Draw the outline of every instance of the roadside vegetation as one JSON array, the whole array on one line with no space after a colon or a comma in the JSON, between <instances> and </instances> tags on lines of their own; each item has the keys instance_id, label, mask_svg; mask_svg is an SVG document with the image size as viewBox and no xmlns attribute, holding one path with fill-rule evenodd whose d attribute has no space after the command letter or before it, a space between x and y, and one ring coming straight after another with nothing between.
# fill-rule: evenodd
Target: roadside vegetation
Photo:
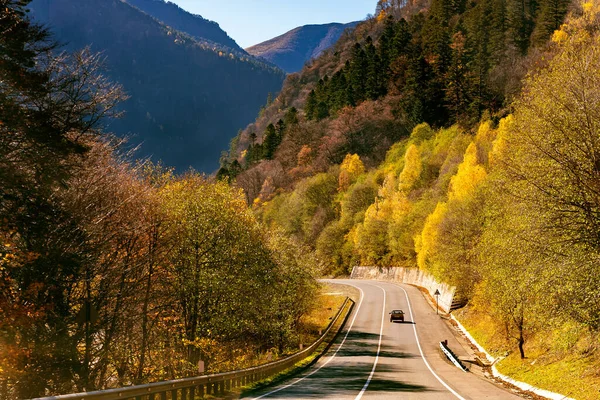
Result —
<instances>
[{"instance_id":1,"label":"roadside vegetation","mask_svg":"<svg viewBox=\"0 0 600 400\"><path fill-rule=\"evenodd\" d=\"M0 397L9 398L72 392L195 375L202 359L207 373L251 365L257 358L287 354L314 336L322 316L310 313L335 299L317 297L316 275L346 276L354 265L417 267L456 287L469 304L459 317L495 355L509 353L500 371L576 398L597 398L600 360L600 140L600 6L595 2L569 5L567 1L513 2L492 1L411 3L378 1L378 14L344 36L333 50L288 79L280 97L270 101L257 120L234 140L215 180L193 173L177 176L163 166L130 162L119 141L103 132L100 121L115 114L115 106L124 96L121 89L101 77L99 57L90 54L60 55L43 29L27 23L22 1L0 0L1 34L0 95L0 159Z\"/></svg>"},{"instance_id":2,"label":"roadside vegetation","mask_svg":"<svg viewBox=\"0 0 600 400\"><path fill-rule=\"evenodd\" d=\"M316 306L318 262L302 244L275 230L264 229L247 206L242 191L192 172L178 177L169 170L146 162L132 163L120 140L103 131L105 119L117 116L117 104L126 97L120 87L102 76L102 59L86 50L73 54L62 53L45 29L30 22L25 11L27 1L0 0L0 399L28 398L93 390L190 376L248 366L269 351L276 356L298 347L304 319Z\"/></svg>"},{"instance_id":3,"label":"roadside vegetation","mask_svg":"<svg viewBox=\"0 0 600 400\"><path fill-rule=\"evenodd\" d=\"M570 5L571 13L566 22L545 33L534 27L523 58L516 57L511 71L492 61L482 81L484 90L502 71L505 84L517 82L516 92L495 92L492 97L505 103L497 108L465 94L467 114L453 113L453 67L462 68L463 77L470 79L479 48L459 53L475 42L469 21L472 10L443 10L453 16L445 26L453 32L452 62L465 62L464 68L451 63L438 84L446 86L440 121L422 115L413 121L404 99L416 104L408 85L396 93L392 90L398 82L388 76L387 86L379 92L370 92L367 74L363 97L342 97L357 93L358 81L352 83L353 65L367 53L365 66L392 55L405 61L407 46L426 53L424 64L441 62L428 38L414 33L441 15L434 0L428 13L390 24L389 12L360 27L329 55L306 67L299 77L289 77L287 86L303 80L315 83L294 94L290 86L239 139L277 116L275 109L296 115L292 127L286 127L268 158L246 158L260 146L250 142L247 151L234 154L240 167L235 183L243 188L260 221L306 243L325 264L325 274L346 276L355 265L416 267L428 272L441 281L454 285L469 305L462 317L494 350L510 356L499 365L500 370L528 382L578 398L597 398L600 345L600 294L596 289L600 283L599 201L598 132L600 125L600 10L597 2ZM403 50L386 52L388 29ZM401 84L415 83L411 65ZM345 55L350 62L333 62ZM481 105L481 113L474 112L474 104ZM361 43L349 50L353 39ZM433 91L431 80L423 87ZM392 74L394 62L385 67ZM283 103L295 106L285 111ZM475 8L488 3L476 1Z\"/></svg>"}]
</instances>

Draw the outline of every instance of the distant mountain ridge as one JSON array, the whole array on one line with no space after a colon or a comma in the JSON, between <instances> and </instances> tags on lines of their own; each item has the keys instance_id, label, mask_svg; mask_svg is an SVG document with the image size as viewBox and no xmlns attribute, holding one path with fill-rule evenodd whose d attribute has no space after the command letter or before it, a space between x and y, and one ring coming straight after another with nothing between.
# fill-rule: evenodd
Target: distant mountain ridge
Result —
<instances>
[{"instance_id":1,"label":"distant mountain ridge","mask_svg":"<svg viewBox=\"0 0 600 400\"><path fill-rule=\"evenodd\" d=\"M226 32L221 29L218 23L206 19L199 15L187 12L176 4L165 0L124 0L129 4L154 17L169 26L200 40L207 40L224 46L233 50L246 53Z\"/></svg>"},{"instance_id":2,"label":"distant mountain ridge","mask_svg":"<svg viewBox=\"0 0 600 400\"><path fill-rule=\"evenodd\" d=\"M346 29L355 27L359 21L345 24L335 23L320 25L307 25L296 28L282 35L259 44L247 48L246 51L252 55L263 58L274 64L289 73L300 71L306 62L319 56L323 52L335 44Z\"/></svg>"},{"instance_id":3,"label":"distant mountain ridge","mask_svg":"<svg viewBox=\"0 0 600 400\"><path fill-rule=\"evenodd\" d=\"M33 17L49 27L59 42L66 44L66 50L73 51L90 45L93 52L102 52L106 57L107 76L120 83L131 98L121 105L126 115L121 119L110 123L109 129L120 136L130 136L132 145L142 144L138 156L148 157L183 171L191 167L209 173L217 169L220 152L229 148L229 143L239 130L249 123L266 101L268 93L279 93L285 73L272 65L255 59L242 50L227 51L227 35L215 33L208 39L195 39L191 33L183 33L134 6L121 0L34 0L30 5ZM204 24L198 16L199 26ZM213 40L222 40L217 45Z\"/></svg>"}]
</instances>

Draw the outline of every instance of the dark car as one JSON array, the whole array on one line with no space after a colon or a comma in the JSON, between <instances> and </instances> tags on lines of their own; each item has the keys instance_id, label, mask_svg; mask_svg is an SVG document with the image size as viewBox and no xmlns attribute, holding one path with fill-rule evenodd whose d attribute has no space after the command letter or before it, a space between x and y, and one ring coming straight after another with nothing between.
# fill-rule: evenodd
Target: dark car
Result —
<instances>
[{"instance_id":1,"label":"dark car","mask_svg":"<svg viewBox=\"0 0 600 400\"><path fill-rule=\"evenodd\" d=\"M397 321L404 322L404 312L401 310L394 310L390 312L390 322Z\"/></svg>"}]
</instances>

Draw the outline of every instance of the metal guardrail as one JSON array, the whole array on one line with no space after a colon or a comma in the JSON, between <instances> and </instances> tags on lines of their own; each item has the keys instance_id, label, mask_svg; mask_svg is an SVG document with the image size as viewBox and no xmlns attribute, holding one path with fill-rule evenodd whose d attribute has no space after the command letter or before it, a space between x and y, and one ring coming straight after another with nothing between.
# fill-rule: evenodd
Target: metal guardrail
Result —
<instances>
[{"instance_id":1,"label":"metal guardrail","mask_svg":"<svg viewBox=\"0 0 600 400\"><path fill-rule=\"evenodd\" d=\"M187 378L126 387L122 388L38 398L34 400L118 400L130 399L141 400L194 400L196 396L213 395L221 395L235 388L242 387L269 377L285 370L312 354L326 339L346 308L349 307L345 317L349 314L354 303L351 299L347 297L321 337L306 349L280 360L259 366L237 371L227 372L218 374Z\"/></svg>"},{"instance_id":2,"label":"metal guardrail","mask_svg":"<svg viewBox=\"0 0 600 400\"><path fill-rule=\"evenodd\" d=\"M444 342L440 342L440 347L443 352L450 361L458 368L465 372L468 372L468 370L462 363L458 358L450 349Z\"/></svg>"}]
</instances>

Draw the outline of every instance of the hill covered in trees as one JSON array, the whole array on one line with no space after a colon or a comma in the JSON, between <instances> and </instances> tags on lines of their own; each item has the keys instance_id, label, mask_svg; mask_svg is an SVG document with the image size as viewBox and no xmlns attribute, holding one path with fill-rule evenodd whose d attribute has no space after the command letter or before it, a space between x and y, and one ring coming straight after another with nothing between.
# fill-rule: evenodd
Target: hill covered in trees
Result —
<instances>
[{"instance_id":1,"label":"hill covered in trees","mask_svg":"<svg viewBox=\"0 0 600 400\"><path fill-rule=\"evenodd\" d=\"M458 3L435 0L425 9L414 4L400 7L391 1L379 1L377 17L364 23L296 76L289 76L280 95L233 143L229 159L224 161L219 176L244 189L248 201L264 224L278 227L307 244L325 264L330 275L346 275L354 265L399 266L424 269L441 281L454 285L469 304L460 315L496 355L510 354L498 367L501 371L575 398L595 399L600 388L598 339L600 335L598 277L597 211L599 100L600 7L597 2L580 5L567 2L541 1L536 3L481 1Z\"/></svg>"},{"instance_id":2,"label":"hill covered in trees","mask_svg":"<svg viewBox=\"0 0 600 400\"><path fill-rule=\"evenodd\" d=\"M471 130L485 114L496 120L505 114L512 100L520 91L522 79L533 64L537 62L540 50L563 20L568 8L568 0L527 3L527 8L504 2L494 5L486 0L468 3L433 0L429 6L416 2L398 4L394 1L379 1L377 17L360 24L299 74L288 77L279 97L260 113L259 118L245 129L232 144L229 160L225 160L223 172L228 174L228 163L234 164L230 176L239 176L239 181L253 181L246 188L251 201L257 197L263 183L270 177L275 187L290 188L295 182L300 151L310 152L310 169L312 173L325 171L332 165L339 164L347 153L357 153L372 168L384 159L386 150L401 137L407 136L416 125L426 122L434 127L450 126L455 123ZM283 125L289 112L299 115L293 127ZM279 174L279 168L287 173Z\"/></svg>"},{"instance_id":3,"label":"hill covered in trees","mask_svg":"<svg viewBox=\"0 0 600 400\"><path fill-rule=\"evenodd\" d=\"M335 23L320 25L308 25L296 28L282 35L259 44L247 48L246 51L251 54L269 61L289 73L297 72L301 70L306 62L316 58L323 52L335 44L339 39L346 29L351 29L356 26L359 22L353 22L346 24Z\"/></svg>"},{"instance_id":4,"label":"hill covered in trees","mask_svg":"<svg viewBox=\"0 0 600 400\"><path fill-rule=\"evenodd\" d=\"M239 51L226 50L225 46L233 46L217 28L195 17L175 10L172 5L137 2L136 3L190 32L185 34L126 3L118 0L79 1L63 0L35 0L30 6L34 17L49 26L58 41L67 44L67 49L74 50L89 46L93 52L102 52L106 59L106 74L114 80L121 83L130 97L121 107L126 113L122 119L111 123L109 129L121 135L130 135L132 144L142 144L139 156L152 156L153 160L161 160L166 164L185 171L190 166L210 173L217 168L219 155L239 129L247 124L266 101L269 92L279 92L284 72ZM210 32L211 41L201 40L189 35L202 35L206 26L213 28ZM213 40L220 40L226 44L216 45ZM175 11L175 15L168 13L169 9Z\"/></svg>"},{"instance_id":5,"label":"hill covered in trees","mask_svg":"<svg viewBox=\"0 0 600 400\"><path fill-rule=\"evenodd\" d=\"M297 347L305 314L313 307L317 286L314 276L320 266L303 245L278 232L266 229L247 207L242 191L191 172L177 176L169 168L131 161L118 138L106 132L102 126L119 113L118 103L124 99L124 89L102 75L102 57L87 50L70 53L61 52L45 29L28 21L25 0L8 0L0 8L0 238L0 399L30 398L195 376L201 359L208 373L247 367L256 361L256 354L279 355ZM142 24L136 10L121 2L95 2L101 15L109 17L115 9L122 18L112 23L130 24L138 37L157 35L162 40L164 36ZM91 4L73 1L62 16L69 18ZM189 56L195 45L179 43L181 51L165 55ZM165 41L134 42L167 46L151 50L169 50ZM172 31L171 40L189 40ZM238 60L241 70L247 65ZM96 24L87 29L101 29Z\"/></svg>"}]
</instances>

